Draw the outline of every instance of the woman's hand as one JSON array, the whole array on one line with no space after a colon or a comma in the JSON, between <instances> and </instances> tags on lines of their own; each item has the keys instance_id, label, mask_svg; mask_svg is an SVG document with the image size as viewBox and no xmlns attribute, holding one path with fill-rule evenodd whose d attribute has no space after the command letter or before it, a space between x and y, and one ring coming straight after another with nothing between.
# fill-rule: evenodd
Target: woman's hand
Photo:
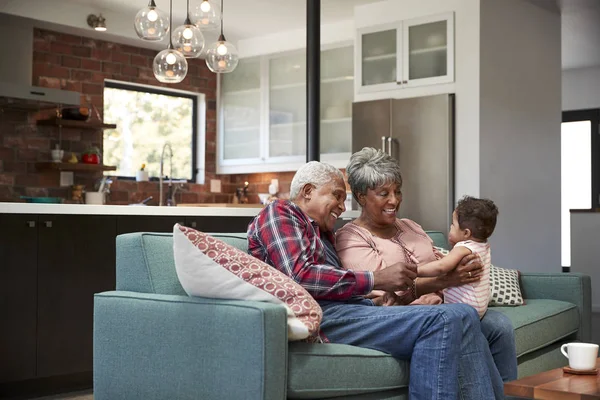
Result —
<instances>
[{"instance_id":1,"label":"woman's hand","mask_svg":"<svg viewBox=\"0 0 600 400\"><path fill-rule=\"evenodd\" d=\"M364 296L367 300L368 299L372 300L375 306L385 306L402 305L399 297L393 292L386 292L382 295L374 292L372 292Z\"/></svg>"},{"instance_id":2,"label":"woman's hand","mask_svg":"<svg viewBox=\"0 0 600 400\"><path fill-rule=\"evenodd\" d=\"M483 265L479 257L473 253L464 257L456 268L453 270L440 277L445 283L449 287L459 286L479 281L483 272Z\"/></svg>"}]
</instances>

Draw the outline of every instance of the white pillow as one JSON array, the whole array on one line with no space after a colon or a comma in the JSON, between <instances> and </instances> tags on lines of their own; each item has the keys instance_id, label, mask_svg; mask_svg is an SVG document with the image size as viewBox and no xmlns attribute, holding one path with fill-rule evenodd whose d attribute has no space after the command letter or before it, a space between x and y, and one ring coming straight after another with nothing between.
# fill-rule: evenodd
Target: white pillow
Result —
<instances>
[{"instance_id":1,"label":"white pillow","mask_svg":"<svg viewBox=\"0 0 600 400\"><path fill-rule=\"evenodd\" d=\"M287 309L288 340L292 341L318 337L322 311L319 305L305 289L290 278L273 267L236 248L197 230L176 224L173 231L174 255L176 270L180 282L187 295L214 298L261 301L282 305Z\"/></svg>"}]
</instances>

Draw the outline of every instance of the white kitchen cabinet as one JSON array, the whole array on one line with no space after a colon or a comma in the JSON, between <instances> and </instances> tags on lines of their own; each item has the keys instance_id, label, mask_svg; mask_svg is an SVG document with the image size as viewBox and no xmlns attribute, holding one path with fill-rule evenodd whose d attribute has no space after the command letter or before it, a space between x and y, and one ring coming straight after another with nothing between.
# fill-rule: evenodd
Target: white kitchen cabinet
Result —
<instances>
[{"instance_id":1,"label":"white kitchen cabinet","mask_svg":"<svg viewBox=\"0 0 600 400\"><path fill-rule=\"evenodd\" d=\"M306 160L306 59L305 50L290 53L259 57L252 59L242 59L234 72L223 75L220 82L218 153L217 172L221 174L292 171L298 169ZM344 168L350 156L351 142L351 112L354 93L353 45L321 50L321 75L320 134L321 160Z\"/></svg>"},{"instance_id":2,"label":"white kitchen cabinet","mask_svg":"<svg viewBox=\"0 0 600 400\"><path fill-rule=\"evenodd\" d=\"M355 64L356 72L355 87L356 93L367 93L388 90L395 90L426 85L454 82L454 16L452 12L438 15L406 20L395 23L360 29L357 33Z\"/></svg>"}]
</instances>

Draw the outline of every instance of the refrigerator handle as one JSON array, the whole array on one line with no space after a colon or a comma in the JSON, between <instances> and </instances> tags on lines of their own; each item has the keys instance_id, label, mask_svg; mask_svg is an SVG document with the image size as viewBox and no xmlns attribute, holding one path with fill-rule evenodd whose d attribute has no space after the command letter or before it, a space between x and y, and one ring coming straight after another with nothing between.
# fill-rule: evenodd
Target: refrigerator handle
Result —
<instances>
[{"instance_id":1,"label":"refrigerator handle","mask_svg":"<svg viewBox=\"0 0 600 400\"><path fill-rule=\"evenodd\" d=\"M387 137L383 136L381 138L382 144L381 149L385 154L386 149L386 145L385 140L386 142L386 138Z\"/></svg>"},{"instance_id":2,"label":"refrigerator handle","mask_svg":"<svg viewBox=\"0 0 600 400\"><path fill-rule=\"evenodd\" d=\"M392 156L392 142L393 140L391 136L387 138L388 144L388 154L391 158Z\"/></svg>"}]
</instances>

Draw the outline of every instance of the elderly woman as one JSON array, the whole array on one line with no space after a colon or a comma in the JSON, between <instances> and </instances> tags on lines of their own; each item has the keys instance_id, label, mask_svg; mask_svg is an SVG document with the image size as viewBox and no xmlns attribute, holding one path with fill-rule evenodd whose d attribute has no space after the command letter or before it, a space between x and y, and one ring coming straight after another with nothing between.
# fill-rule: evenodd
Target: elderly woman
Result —
<instances>
[{"instance_id":1,"label":"elderly woman","mask_svg":"<svg viewBox=\"0 0 600 400\"><path fill-rule=\"evenodd\" d=\"M442 256L433 246L433 242L419 224L407 219L398 219L396 215L402 201L402 180L399 166L393 158L378 150L371 148L364 148L352 155L346 170L348 181L354 197L361 207L361 214L357 219L338 230L336 236L336 249L344 267L353 270L366 270L377 271L399 262L410 264L424 264L435 260ZM488 341L494 360L504 382L517 379L517 365L513 326L508 318L502 313L489 309L481 321L481 329ZM457 286L478 280L481 272L481 263L466 264L470 260L463 260L462 265L450 273L434 278L418 278L413 281L413 285L409 290L397 293L396 305L423 304L440 304L441 299L437 292L448 287ZM381 296L381 292L373 293L372 297Z\"/></svg>"}]
</instances>

